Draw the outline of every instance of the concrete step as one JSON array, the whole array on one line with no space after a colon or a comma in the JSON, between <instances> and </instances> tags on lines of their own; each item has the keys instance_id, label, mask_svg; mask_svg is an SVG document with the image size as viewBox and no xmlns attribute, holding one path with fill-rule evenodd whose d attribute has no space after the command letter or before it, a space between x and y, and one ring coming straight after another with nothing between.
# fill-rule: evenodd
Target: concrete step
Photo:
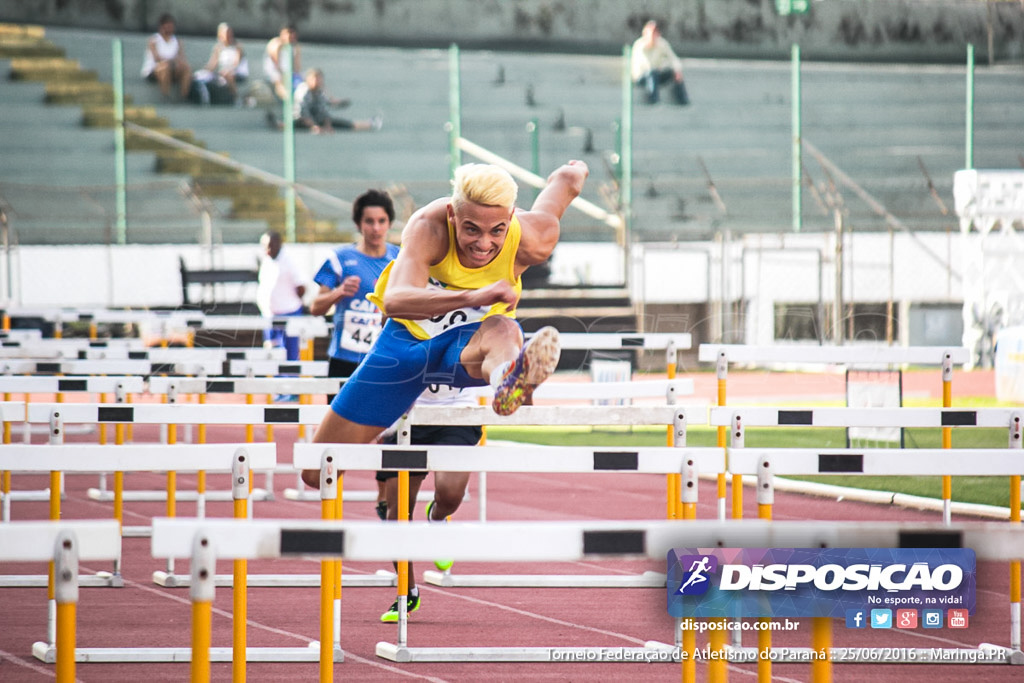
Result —
<instances>
[{"instance_id":1,"label":"concrete step","mask_svg":"<svg viewBox=\"0 0 1024 683\"><path fill-rule=\"evenodd\" d=\"M113 87L110 83L94 82L86 82L82 83L57 83L47 84L45 98L45 102L49 104L75 104L79 105L92 104L111 104L113 100Z\"/></svg>"},{"instance_id":2,"label":"concrete step","mask_svg":"<svg viewBox=\"0 0 1024 683\"><path fill-rule=\"evenodd\" d=\"M65 58L45 57L19 57L11 60L9 76L10 80L23 80L46 81L48 76L56 77L63 74L70 74L84 72L79 60ZM94 77L96 72L91 72Z\"/></svg>"},{"instance_id":3,"label":"concrete step","mask_svg":"<svg viewBox=\"0 0 1024 683\"><path fill-rule=\"evenodd\" d=\"M166 144L130 130L126 134L125 139L126 149L133 152L146 151L154 151L167 148ZM150 128L155 132L161 133L177 140L200 146L202 144L195 140L195 136L194 131L186 129L177 129L166 127L159 127L157 128Z\"/></svg>"},{"instance_id":4,"label":"concrete step","mask_svg":"<svg viewBox=\"0 0 1024 683\"><path fill-rule=\"evenodd\" d=\"M45 28L40 25L22 24L0 23L0 37L19 37L41 39L45 37Z\"/></svg>"},{"instance_id":5,"label":"concrete step","mask_svg":"<svg viewBox=\"0 0 1024 683\"><path fill-rule=\"evenodd\" d=\"M65 53L64 49L45 39L29 36L8 36L0 35L0 57L8 58L21 57L63 57Z\"/></svg>"},{"instance_id":6,"label":"concrete step","mask_svg":"<svg viewBox=\"0 0 1024 683\"><path fill-rule=\"evenodd\" d=\"M279 193L279 189L275 186L260 182L244 179L239 173L232 176L213 176L196 178L195 182L198 191L207 196L214 197L224 197L234 199L244 197L276 197Z\"/></svg>"},{"instance_id":7,"label":"concrete step","mask_svg":"<svg viewBox=\"0 0 1024 683\"><path fill-rule=\"evenodd\" d=\"M124 113L126 121L150 128L169 128L169 123L167 119L159 115L154 107L148 106L141 107L126 107ZM114 107L90 105L83 107L82 118L82 125L86 127L99 127L112 128L114 124Z\"/></svg>"},{"instance_id":8,"label":"concrete step","mask_svg":"<svg viewBox=\"0 0 1024 683\"><path fill-rule=\"evenodd\" d=\"M83 69L79 61L72 59L48 57L22 57L11 60L9 78L14 81L36 81L60 83L88 82L99 80L96 71Z\"/></svg>"},{"instance_id":9,"label":"concrete step","mask_svg":"<svg viewBox=\"0 0 1024 683\"><path fill-rule=\"evenodd\" d=\"M204 160L188 152L176 150L157 150L156 155L155 170L160 173L176 173L197 176L216 172L223 169L222 165L209 161Z\"/></svg>"}]
</instances>

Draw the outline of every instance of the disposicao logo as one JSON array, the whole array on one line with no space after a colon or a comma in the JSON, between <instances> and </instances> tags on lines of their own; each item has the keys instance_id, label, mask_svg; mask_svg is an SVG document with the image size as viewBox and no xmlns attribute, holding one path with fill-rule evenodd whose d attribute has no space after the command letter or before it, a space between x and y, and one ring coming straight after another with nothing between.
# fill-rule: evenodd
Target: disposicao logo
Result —
<instances>
[{"instance_id":1,"label":"disposicao logo","mask_svg":"<svg viewBox=\"0 0 1024 683\"><path fill-rule=\"evenodd\" d=\"M846 618L854 611L872 612L902 608L916 611L927 608L960 609L966 614L973 613L975 602L976 561L973 550L961 548L924 549L894 548L747 548L677 548L668 552L667 609L674 617L831 617ZM872 620L870 627L881 626Z\"/></svg>"},{"instance_id":2,"label":"disposicao logo","mask_svg":"<svg viewBox=\"0 0 1024 683\"><path fill-rule=\"evenodd\" d=\"M718 565L718 559L713 555L692 555L679 558L680 565L688 568L677 591L677 595L701 595L707 592L711 585L710 576L716 572Z\"/></svg>"}]
</instances>

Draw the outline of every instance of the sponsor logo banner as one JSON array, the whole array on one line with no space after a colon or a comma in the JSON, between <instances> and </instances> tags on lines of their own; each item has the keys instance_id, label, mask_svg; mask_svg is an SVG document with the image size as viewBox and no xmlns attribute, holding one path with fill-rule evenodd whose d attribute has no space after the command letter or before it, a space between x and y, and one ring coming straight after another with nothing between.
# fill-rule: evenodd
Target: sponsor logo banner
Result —
<instances>
[{"instance_id":1,"label":"sponsor logo banner","mask_svg":"<svg viewBox=\"0 0 1024 683\"><path fill-rule=\"evenodd\" d=\"M961 548L920 549L886 548L675 548L667 553L667 610L672 617L829 617L846 619L851 627L892 627L892 621L868 622L873 610L890 610L894 616L899 609L957 611L965 617L975 610L976 562L974 550Z\"/></svg>"}]
</instances>

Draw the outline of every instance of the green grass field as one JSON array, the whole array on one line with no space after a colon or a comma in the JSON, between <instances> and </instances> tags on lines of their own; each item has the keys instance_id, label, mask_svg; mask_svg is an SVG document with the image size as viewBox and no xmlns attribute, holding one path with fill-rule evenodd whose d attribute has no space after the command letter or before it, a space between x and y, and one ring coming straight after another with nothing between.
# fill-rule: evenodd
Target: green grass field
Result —
<instances>
[{"instance_id":1,"label":"green grass field","mask_svg":"<svg viewBox=\"0 0 1024 683\"><path fill-rule=\"evenodd\" d=\"M651 446L666 445L666 429L659 427L543 427L497 428L488 428L488 438L548 445ZM846 448L845 430L841 428L775 428L747 429L745 440L746 447L778 448L785 447L808 448ZM942 476L897 477L833 475L823 476L793 477L803 480L857 488L896 492L940 499ZM1010 496L1009 478L957 476L952 479L953 501L1009 507ZM953 429L952 448L1006 448L1008 439L1007 430L981 428ZM935 428L904 429L905 448L942 448L941 429ZM687 446L716 446L718 433L711 427L691 427L687 432ZM968 401L958 401L958 407L968 407ZM972 408L989 402L979 399Z\"/></svg>"}]
</instances>

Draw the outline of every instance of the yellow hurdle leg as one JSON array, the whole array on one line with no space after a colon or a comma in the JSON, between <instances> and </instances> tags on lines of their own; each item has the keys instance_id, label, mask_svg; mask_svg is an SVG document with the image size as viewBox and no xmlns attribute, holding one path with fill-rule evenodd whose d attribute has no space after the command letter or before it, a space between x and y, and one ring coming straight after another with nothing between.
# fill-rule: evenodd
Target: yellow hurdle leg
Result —
<instances>
[{"instance_id":1,"label":"yellow hurdle leg","mask_svg":"<svg viewBox=\"0 0 1024 683\"><path fill-rule=\"evenodd\" d=\"M232 645L233 649L232 660L232 683L244 683L246 678L247 611L247 559L234 559L233 564L233 586ZM233 515L235 519L247 519L247 498L233 500Z\"/></svg>"},{"instance_id":2,"label":"yellow hurdle leg","mask_svg":"<svg viewBox=\"0 0 1024 683\"><path fill-rule=\"evenodd\" d=\"M832 635L832 622L830 618L817 617L812 619L812 648L816 654L811 664L811 683L832 683L832 663L831 659ZM824 653L824 658L818 658L817 653Z\"/></svg>"},{"instance_id":3,"label":"yellow hurdle leg","mask_svg":"<svg viewBox=\"0 0 1024 683\"><path fill-rule=\"evenodd\" d=\"M320 602L320 636L319 679L320 683L333 683L333 607L335 560L321 560ZM324 521L333 519L335 512L335 499L322 499L321 504L321 517Z\"/></svg>"},{"instance_id":4,"label":"yellow hurdle leg","mask_svg":"<svg viewBox=\"0 0 1024 683\"><path fill-rule=\"evenodd\" d=\"M74 683L76 679L76 665L75 661L76 639L76 603L62 603L58 602L56 608L57 631L56 646L56 683Z\"/></svg>"},{"instance_id":5,"label":"yellow hurdle leg","mask_svg":"<svg viewBox=\"0 0 1024 683\"><path fill-rule=\"evenodd\" d=\"M696 672L696 660L695 656L696 648L696 632L693 630L684 630L682 634L682 675L681 679L683 683L696 683L697 679Z\"/></svg>"},{"instance_id":6,"label":"yellow hurdle leg","mask_svg":"<svg viewBox=\"0 0 1024 683\"><path fill-rule=\"evenodd\" d=\"M191 683L210 683L210 655L211 637L212 603L208 601L197 601L192 603L192 652L190 672Z\"/></svg>"}]
</instances>

